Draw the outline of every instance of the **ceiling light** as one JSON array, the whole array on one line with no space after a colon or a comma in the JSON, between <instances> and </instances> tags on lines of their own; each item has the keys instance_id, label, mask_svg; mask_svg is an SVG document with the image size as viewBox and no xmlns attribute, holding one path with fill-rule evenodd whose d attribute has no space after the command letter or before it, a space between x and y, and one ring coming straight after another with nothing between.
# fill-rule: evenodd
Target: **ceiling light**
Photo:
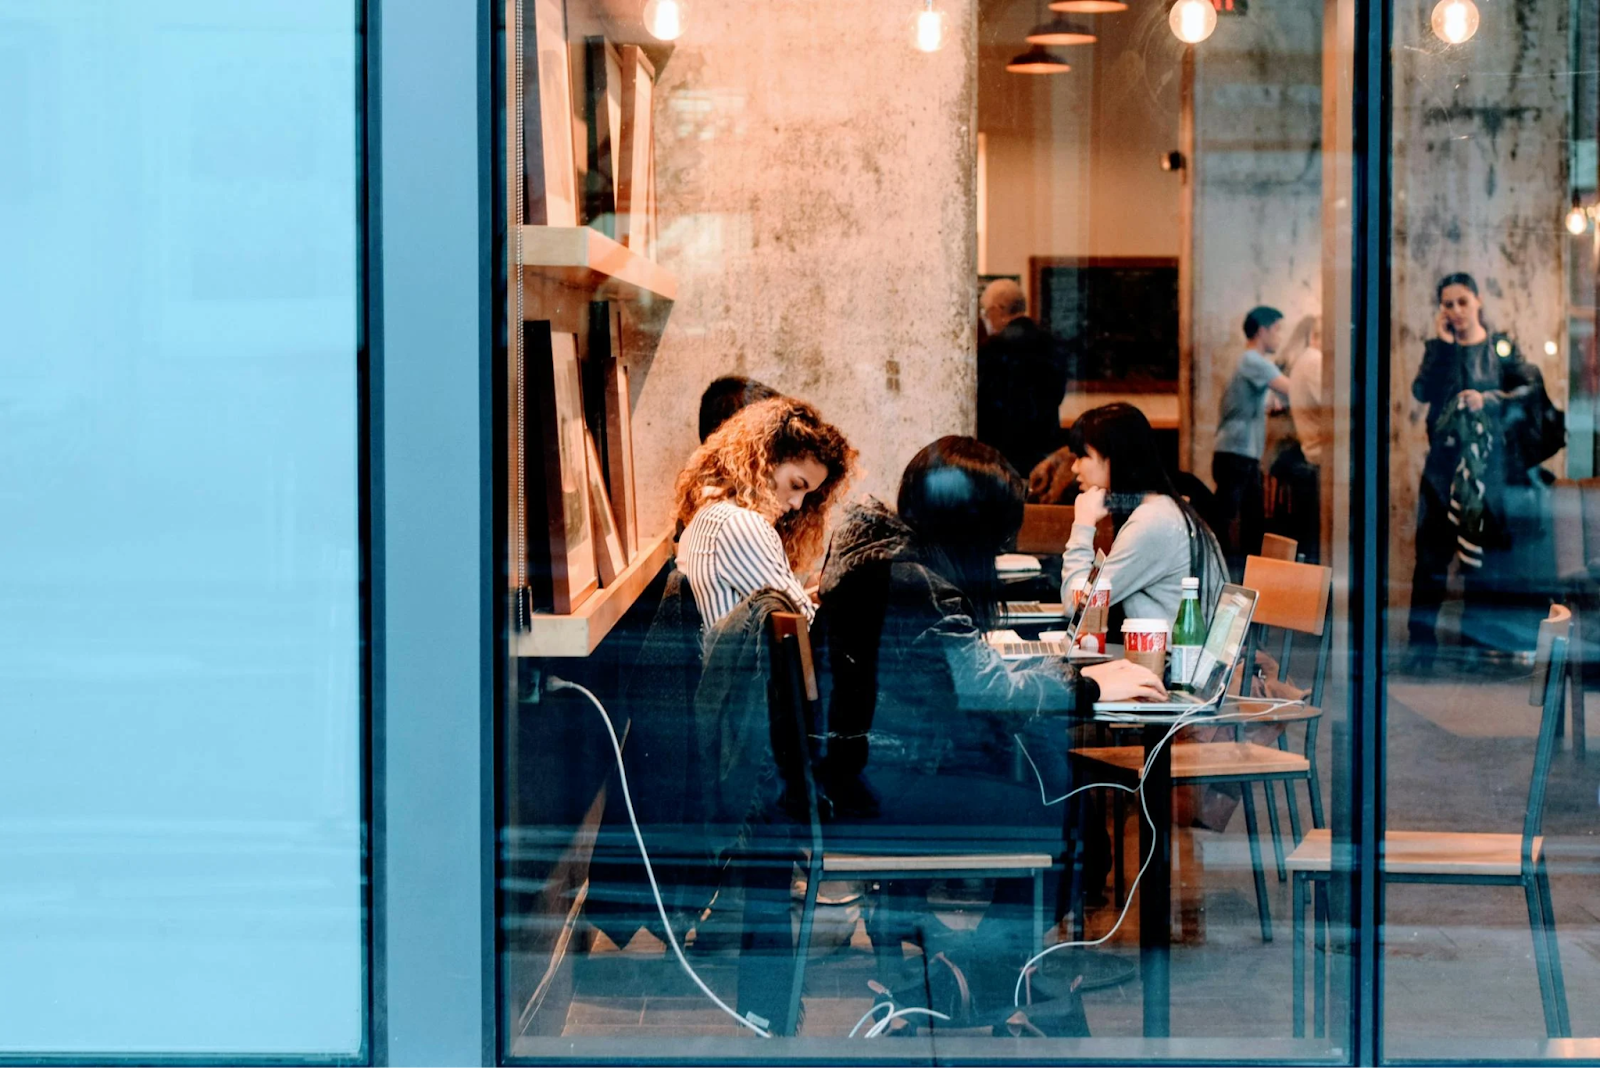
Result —
<instances>
[{"instance_id":1,"label":"ceiling light","mask_svg":"<svg viewBox=\"0 0 1600 1068\"><path fill-rule=\"evenodd\" d=\"M1461 44L1473 37L1479 26L1479 12L1472 0L1441 0L1431 12L1431 27L1436 36L1448 44Z\"/></svg>"},{"instance_id":2,"label":"ceiling light","mask_svg":"<svg viewBox=\"0 0 1600 1068\"><path fill-rule=\"evenodd\" d=\"M1026 52L1013 58L1005 67L1008 72L1023 74L1050 74L1067 72L1072 68L1059 56L1038 45Z\"/></svg>"},{"instance_id":3,"label":"ceiling light","mask_svg":"<svg viewBox=\"0 0 1600 1068\"><path fill-rule=\"evenodd\" d=\"M1025 39L1030 44L1045 46L1077 45L1094 43L1097 39L1096 35L1083 26L1072 22L1058 15L1049 21L1036 26L1029 33Z\"/></svg>"},{"instance_id":4,"label":"ceiling light","mask_svg":"<svg viewBox=\"0 0 1600 1068\"><path fill-rule=\"evenodd\" d=\"M1581 236L1588 230L1589 218L1587 213L1581 205L1575 203L1564 219L1567 231L1574 236Z\"/></svg>"},{"instance_id":5,"label":"ceiling light","mask_svg":"<svg viewBox=\"0 0 1600 1068\"><path fill-rule=\"evenodd\" d=\"M1169 14L1169 24L1172 31L1182 42L1196 44L1208 38L1215 29L1217 21L1216 11L1209 0L1177 0ZM1463 2L1463 0L1446 0L1446 2Z\"/></svg>"},{"instance_id":6,"label":"ceiling light","mask_svg":"<svg viewBox=\"0 0 1600 1068\"><path fill-rule=\"evenodd\" d=\"M649 33L658 40L667 41L676 40L683 33L686 10L685 0L647 0L642 11L644 25Z\"/></svg>"},{"instance_id":7,"label":"ceiling light","mask_svg":"<svg viewBox=\"0 0 1600 1068\"><path fill-rule=\"evenodd\" d=\"M914 25L913 43L916 49L925 53L931 53L939 50L944 43L945 29L945 21L943 13L936 9L932 0L926 0L924 8L916 13Z\"/></svg>"},{"instance_id":8,"label":"ceiling light","mask_svg":"<svg viewBox=\"0 0 1600 1068\"><path fill-rule=\"evenodd\" d=\"M1081 14L1095 14L1120 12L1128 10L1129 5L1121 0L1056 0L1048 5L1051 11Z\"/></svg>"}]
</instances>

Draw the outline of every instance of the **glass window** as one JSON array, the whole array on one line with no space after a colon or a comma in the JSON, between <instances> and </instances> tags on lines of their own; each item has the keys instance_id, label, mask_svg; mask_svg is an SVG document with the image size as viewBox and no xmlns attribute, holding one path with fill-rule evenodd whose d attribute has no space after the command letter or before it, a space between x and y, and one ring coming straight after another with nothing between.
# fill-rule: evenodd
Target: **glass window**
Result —
<instances>
[{"instance_id":1,"label":"glass window","mask_svg":"<svg viewBox=\"0 0 1600 1068\"><path fill-rule=\"evenodd\" d=\"M1384 816L1389 830L1382 899L1383 1050L1390 1059L1489 1057L1515 1061L1580 1053L1584 1046L1544 1040L1596 1035L1594 938L1597 900L1586 845L1593 836L1596 782L1585 760L1584 694L1592 660L1589 478L1594 472L1596 28L1595 5L1537 2L1509 10L1465 0L1398 6L1393 26L1393 160L1390 397L1389 665ZM1545 686L1553 638L1566 671Z\"/></svg>"},{"instance_id":2,"label":"glass window","mask_svg":"<svg viewBox=\"0 0 1600 1068\"><path fill-rule=\"evenodd\" d=\"M366 1046L357 353L359 313L356 5L312 3L0 6L0 197L1 439L4 443L0 666L6 711L0 733L0 899L0 1056L352 1058Z\"/></svg>"},{"instance_id":3,"label":"glass window","mask_svg":"<svg viewBox=\"0 0 1600 1068\"><path fill-rule=\"evenodd\" d=\"M1171 7L1087 0L774 5L654 0L636 14L586 0L514 0L505 7L506 516L509 682L502 707L499 967L503 1056L511 1060L859 1061L1351 1060L1355 1032L1350 875L1353 754L1350 496L1352 382L1353 7L1185 0Z\"/></svg>"}]
</instances>

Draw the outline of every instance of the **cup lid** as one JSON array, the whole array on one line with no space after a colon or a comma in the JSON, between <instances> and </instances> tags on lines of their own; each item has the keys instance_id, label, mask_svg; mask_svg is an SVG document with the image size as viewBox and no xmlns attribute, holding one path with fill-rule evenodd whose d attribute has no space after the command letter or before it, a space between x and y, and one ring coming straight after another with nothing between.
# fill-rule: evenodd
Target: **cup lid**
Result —
<instances>
[{"instance_id":1,"label":"cup lid","mask_svg":"<svg viewBox=\"0 0 1600 1068\"><path fill-rule=\"evenodd\" d=\"M1160 618L1129 618L1124 620L1122 627L1123 632L1148 632L1159 631L1166 632L1170 628L1167 620Z\"/></svg>"}]
</instances>

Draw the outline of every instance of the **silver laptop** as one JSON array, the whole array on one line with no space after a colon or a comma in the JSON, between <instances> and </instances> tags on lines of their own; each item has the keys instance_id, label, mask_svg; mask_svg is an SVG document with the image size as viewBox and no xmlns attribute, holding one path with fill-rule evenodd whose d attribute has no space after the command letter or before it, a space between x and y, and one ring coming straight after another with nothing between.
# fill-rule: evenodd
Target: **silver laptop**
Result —
<instances>
[{"instance_id":1,"label":"silver laptop","mask_svg":"<svg viewBox=\"0 0 1600 1068\"><path fill-rule=\"evenodd\" d=\"M1188 692L1170 692L1167 699L1095 702L1095 712L1135 712L1142 718L1167 712L1176 716L1194 712L1200 708L1220 706L1243 651L1257 599L1257 591L1228 583L1223 586Z\"/></svg>"},{"instance_id":2,"label":"silver laptop","mask_svg":"<svg viewBox=\"0 0 1600 1068\"><path fill-rule=\"evenodd\" d=\"M1004 659L1012 660L1046 656L1069 656L1075 648L1087 612L1090 596L1086 595L1069 617L1065 640L1000 642L993 645ZM1085 580L1085 588L1091 595L1098 583L1106 559L1104 551L1097 551L1092 566ZM1015 611L1014 606L1028 605L1030 602L1013 602L1006 605L1004 617L1007 622L1027 622L1026 614ZM1038 608L1053 607L1059 612L1064 606L1059 605L1047 606L1032 602Z\"/></svg>"}]
</instances>

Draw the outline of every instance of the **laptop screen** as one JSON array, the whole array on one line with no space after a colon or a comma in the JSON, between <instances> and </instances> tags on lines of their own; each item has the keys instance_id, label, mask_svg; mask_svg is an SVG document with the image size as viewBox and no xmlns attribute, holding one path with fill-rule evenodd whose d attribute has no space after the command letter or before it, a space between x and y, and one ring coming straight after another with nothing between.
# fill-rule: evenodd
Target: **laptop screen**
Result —
<instances>
[{"instance_id":1,"label":"laptop screen","mask_svg":"<svg viewBox=\"0 0 1600 1068\"><path fill-rule=\"evenodd\" d=\"M1238 659L1254 609L1255 591L1229 584L1223 587L1191 684L1192 692L1208 697L1219 696L1228 683L1228 677Z\"/></svg>"},{"instance_id":2,"label":"laptop screen","mask_svg":"<svg viewBox=\"0 0 1600 1068\"><path fill-rule=\"evenodd\" d=\"M1073 609L1066 628L1068 647L1076 646L1081 628L1087 612L1088 605L1097 586L1106 557L1103 551L1097 549L1092 566L1085 579L1084 589L1085 593L1079 604Z\"/></svg>"}]
</instances>

